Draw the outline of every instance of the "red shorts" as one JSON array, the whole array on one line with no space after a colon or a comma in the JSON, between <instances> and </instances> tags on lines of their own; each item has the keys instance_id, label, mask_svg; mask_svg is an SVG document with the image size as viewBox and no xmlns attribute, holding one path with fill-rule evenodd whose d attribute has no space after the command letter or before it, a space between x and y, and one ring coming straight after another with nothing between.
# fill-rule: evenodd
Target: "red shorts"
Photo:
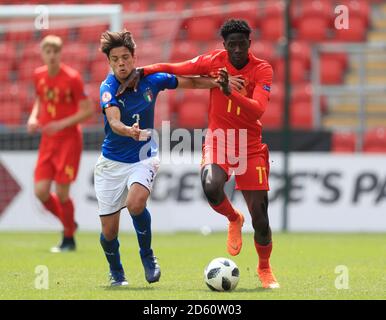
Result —
<instances>
[{"instance_id":1,"label":"red shorts","mask_svg":"<svg viewBox=\"0 0 386 320\"><path fill-rule=\"evenodd\" d=\"M257 153L253 155L248 155L245 160L241 159L235 164L230 163L229 159L223 159L225 155L217 154L216 148L204 145L203 148L203 156L201 166L203 167L209 164L216 164L222 168L226 173L229 179L232 174L235 174L236 190L269 190L269 186L268 179L270 166L269 165L269 154L267 144L262 144L261 147Z\"/></svg>"},{"instance_id":2,"label":"red shorts","mask_svg":"<svg viewBox=\"0 0 386 320\"><path fill-rule=\"evenodd\" d=\"M74 181L76 178L78 171L82 149L82 135L80 134L57 138L50 138L42 137L39 149L39 155L35 169L34 178L35 182L43 180L53 180L59 184L68 184Z\"/></svg>"}]
</instances>

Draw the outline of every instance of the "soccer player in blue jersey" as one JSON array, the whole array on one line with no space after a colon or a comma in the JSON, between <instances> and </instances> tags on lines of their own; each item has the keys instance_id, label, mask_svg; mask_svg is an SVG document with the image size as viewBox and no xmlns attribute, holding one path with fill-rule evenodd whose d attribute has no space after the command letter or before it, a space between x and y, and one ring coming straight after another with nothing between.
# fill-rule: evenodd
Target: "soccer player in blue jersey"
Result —
<instances>
[{"instance_id":1,"label":"soccer player in blue jersey","mask_svg":"<svg viewBox=\"0 0 386 320\"><path fill-rule=\"evenodd\" d=\"M212 88L218 85L216 81L210 78L195 78L177 77L173 75L164 73L155 73L141 79L135 91L128 89L120 96L116 97L117 89L135 68L136 57L135 52L136 45L130 32L126 31L118 32L107 32L101 36L101 51L107 56L109 64L113 72L102 82L100 89L101 106L104 114L105 122L105 137L102 147L102 153L97 162L94 174L96 195L98 202L98 213L101 220L102 230L100 241L110 267L111 286L128 285L120 257L118 235L121 208L127 208L132 218L140 249L140 255L144 269L146 280L150 283L159 281L161 273L159 265L151 247L151 217L146 205L159 164L159 159L157 155L157 147L148 130L154 128L154 109L157 96L159 92L165 89L186 88Z\"/></svg>"}]
</instances>

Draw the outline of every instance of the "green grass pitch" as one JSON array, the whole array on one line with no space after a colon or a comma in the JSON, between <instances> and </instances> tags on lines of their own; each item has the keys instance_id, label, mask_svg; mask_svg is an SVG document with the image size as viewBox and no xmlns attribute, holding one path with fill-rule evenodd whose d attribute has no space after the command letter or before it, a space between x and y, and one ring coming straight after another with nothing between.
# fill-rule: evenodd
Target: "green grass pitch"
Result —
<instances>
[{"instance_id":1,"label":"green grass pitch","mask_svg":"<svg viewBox=\"0 0 386 320\"><path fill-rule=\"evenodd\" d=\"M255 273L257 258L253 244L252 234L244 234L243 249L238 257L230 257L225 251L226 233L213 233L207 236L196 233L153 234L153 246L162 269L161 282L149 285L145 280L138 252L138 245L134 234L120 234L122 260L129 283L129 287L109 288L107 278L107 264L99 243L99 234L81 232L77 237L78 249L76 253L53 254L49 252L50 246L55 245L60 236L56 233L1 232L0 237L0 299L144 299L148 300L167 299L221 300L306 299L386 299L386 247L385 234L274 234L274 248L271 262L277 278L281 285L281 289L273 290L262 289ZM233 259L240 268L240 281L235 291L223 293L211 292L203 282L203 270L211 259L222 256ZM35 268L39 265L47 266L49 273L49 289L35 289ZM348 289L336 289L335 280L340 274L335 273L335 268L341 264L348 268Z\"/></svg>"}]
</instances>

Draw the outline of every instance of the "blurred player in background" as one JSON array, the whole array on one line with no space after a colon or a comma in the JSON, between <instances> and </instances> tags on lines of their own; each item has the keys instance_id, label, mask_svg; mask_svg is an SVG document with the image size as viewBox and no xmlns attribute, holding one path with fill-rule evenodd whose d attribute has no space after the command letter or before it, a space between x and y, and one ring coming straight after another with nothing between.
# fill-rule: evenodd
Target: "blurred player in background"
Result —
<instances>
[{"instance_id":1,"label":"blurred player in background","mask_svg":"<svg viewBox=\"0 0 386 320\"><path fill-rule=\"evenodd\" d=\"M158 147L154 140L149 138L150 130L154 128L154 109L158 93L165 89L186 88L212 88L219 85L213 79L197 77L193 78L178 77L165 73L155 73L140 80L136 91L130 90L123 91L119 98L116 97L118 88L135 68L136 58L135 51L136 45L130 31L106 32L101 35L101 51L107 56L109 64L113 72L102 83L100 89L101 106L105 117L105 137L102 147L102 153L97 162L94 175L96 196L98 201L98 213L100 217L102 228L100 242L110 266L111 286L120 286L128 284L120 258L118 235L121 209L126 207L132 219L140 249L139 253L144 268L146 280L150 283L159 281L161 274L160 268L151 246L152 235L151 230L151 216L146 206L159 165Z\"/></svg>"},{"instance_id":2,"label":"blurred player in background","mask_svg":"<svg viewBox=\"0 0 386 320\"><path fill-rule=\"evenodd\" d=\"M178 75L210 75L217 74L217 70L222 69L220 76L226 80L222 82L222 89L216 88L211 89L209 113L209 134L219 129L229 132L229 130L236 129L235 143L228 142L227 132L224 139L217 137L217 143L207 134L203 148L203 160L201 174L202 187L209 203L214 210L227 217L229 221L227 247L228 253L234 256L240 253L242 245L242 235L241 231L244 221L243 214L233 207L224 192L224 185L234 170L236 183L236 189L241 190L252 218L252 223L254 230L254 243L259 259L257 273L264 288L279 288L279 284L273 274L269 261L272 249L272 238L268 215L268 192L269 157L267 145L262 143L262 125L260 119L266 108L269 98L273 72L270 64L263 60L257 59L249 50L251 41L250 37L251 29L245 21L232 19L227 21L221 28L221 33L225 50L215 50L208 54L199 56L191 60L179 63L162 63L139 68L126 80L119 92L126 87L135 87L137 82L141 77L157 72L166 72ZM246 168L245 172L236 173L234 164L229 160L235 151L245 155ZM228 74L239 78L241 82L240 92L229 86L227 78ZM247 129L247 145L238 145L242 129ZM225 162L219 159L219 150L226 150Z\"/></svg>"},{"instance_id":3,"label":"blurred player in background","mask_svg":"<svg viewBox=\"0 0 386 320\"><path fill-rule=\"evenodd\" d=\"M92 102L85 96L84 87L80 74L75 70L66 65L61 63L61 56L62 42L61 38L53 35L48 35L40 43L42 58L45 65L36 69L34 75L34 82L37 96L27 124L28 133L42 132L39 149L39 153L34 175L35 189L35 194L47 210L56 216L62 223L64 230L61 244L51 249L52 252L72 251L76 249L74 234L77 227L74 217L74 204L69 194L71 184L76 178L82 150L82 136L79 124L92 115ZM55 182L55 192L51 192L52 182Z\"/></svg>"}]
</instances>

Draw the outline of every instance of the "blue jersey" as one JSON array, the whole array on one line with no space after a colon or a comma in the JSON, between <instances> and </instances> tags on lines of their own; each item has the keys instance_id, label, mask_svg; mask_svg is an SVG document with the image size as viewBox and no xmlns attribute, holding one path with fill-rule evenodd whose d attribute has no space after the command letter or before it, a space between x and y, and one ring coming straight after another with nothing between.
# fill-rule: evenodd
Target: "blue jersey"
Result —
<instances>
[{"instance_id":1,"label":"blue jersey","mask_svg":"<svg viewBox=\"0 0 386 320\"><path fill-rule=\"evenodd\" d=\"M109 106L115 106L120 109L121 117L121 122L128 126L131 126L138 121L140 129L154 129L154 108L157 96L160 91L166 89L175 89L178 84L177 78L173 75L165 73L155 73L142 78L139 83L136 92L127 90L119 97L115 96L120 83L113 74L109 74L106 79L102 82L100 89L100 104L103 110ZM111 160L128 163L134 163L144 159L155 155L158 151L158 146L150 137L148 141L137 141L130 137L119 135L113 132L105 115L104 117L105 127L105 138L102 147L102 152L103 156Z\"/></svg>"}]
</instances>

